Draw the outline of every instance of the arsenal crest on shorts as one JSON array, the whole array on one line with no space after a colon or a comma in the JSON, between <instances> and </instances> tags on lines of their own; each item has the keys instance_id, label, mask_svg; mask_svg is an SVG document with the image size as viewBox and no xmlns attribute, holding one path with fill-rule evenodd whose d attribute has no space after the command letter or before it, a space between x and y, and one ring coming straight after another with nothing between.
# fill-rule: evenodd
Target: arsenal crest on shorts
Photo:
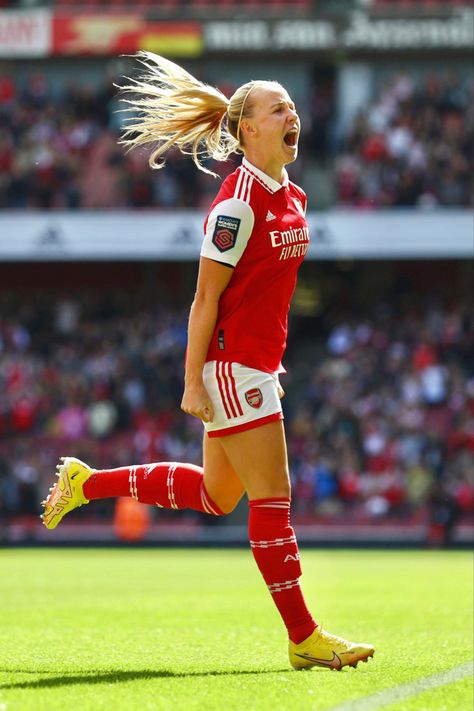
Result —
<instances>
[{"instance_id":1,"label":"arsenal crest on shorts","mask_svg":"<svg viewBox=\"0 0 474 711\"><path fill-rule=\"evenodd\" d=\"M241 219L223 215L219 215L217 218L213 235L212 242L221 253L231 249L235 246Z\"/></svg>"},{"instance_id":2,"label":"arsenal crest on shorts","mask_svg":"<svg viewBox=\"0 0 474 711\"><path fill-rule=\"evenodd\" d=\"M245 394L245 398L250 407L257 409L260 408L263 402L263 396L261 390L258 388L254 388L249 390Z\"/></svg>"}]
</instances>

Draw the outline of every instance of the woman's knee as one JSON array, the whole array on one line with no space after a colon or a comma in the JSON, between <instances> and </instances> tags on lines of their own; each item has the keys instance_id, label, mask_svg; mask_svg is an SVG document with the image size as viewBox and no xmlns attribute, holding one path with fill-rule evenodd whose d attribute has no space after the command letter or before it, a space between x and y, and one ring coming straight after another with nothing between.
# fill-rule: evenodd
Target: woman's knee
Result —
<instances>
[{"instance_id":1,"label":"woman's knee","mask_svg":"<svg viewBox=\"0 0 474 711\"><path fill-rule=\"evenodd\" d=\"M287 470L283 470L279 473L273 471L273 475L263 476L256 476L253 480L248 482L247 491L250 500L269 498L291 498L291 486L289 476Z\"/></svg>"},{"instance_id":2,"label":"woman's knee","mask_svg":"<svg viewBox=\"0 0 474 711\"><path fill-rule=\"evenodd\" d=\"M241 499L243 494L238 495L240 496L229 497L229 496L216 497L215 502L219 508L223 515L228 515L234 511Z\"/></svg>"}]
</instances>

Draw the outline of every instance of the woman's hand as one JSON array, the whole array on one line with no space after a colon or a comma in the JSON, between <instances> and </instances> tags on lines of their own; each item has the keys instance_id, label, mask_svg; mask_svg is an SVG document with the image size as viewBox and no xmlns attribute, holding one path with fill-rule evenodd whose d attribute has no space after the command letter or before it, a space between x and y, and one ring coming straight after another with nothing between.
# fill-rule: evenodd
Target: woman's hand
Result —
<instances>
[{"instance_id":1,"label":"woman's hand","mask_svg":"<svg viewBox=\"0 0 474 711\"><path fill-rule=\"evenodd\" d=\"M206 389L202 383L189 385L185 385L185 388L181 404L181 408L184 412L200 419L204 422L213 422L214 413L212 403Z\"/></svg>"}]
</instances>

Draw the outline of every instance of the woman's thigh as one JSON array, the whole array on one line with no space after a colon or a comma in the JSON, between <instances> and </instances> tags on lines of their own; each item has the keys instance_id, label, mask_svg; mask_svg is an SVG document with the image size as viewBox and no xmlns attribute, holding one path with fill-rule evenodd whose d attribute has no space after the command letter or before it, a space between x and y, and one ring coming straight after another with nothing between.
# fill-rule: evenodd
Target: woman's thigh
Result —
<instances>
[{"instance_id":1,"label":"woman's thigh","mask_svg":"<svg viewBox=\"0 0 474 711\"><path fill-rule=\"evenodd\" d=\"M218 438L232 468L243 485L250 499L281 497L290 497L290 485L284 427L281 420L231 435Z\"/></svg>"},{"instance_id":2,"label":"woman's thigh","mask_svg":"<svg viewBox=\"0 0 474 711\"><path fill-rule=\"evenodd\" d=\"M230 462L228 457L223 448L219 438L209 438L205 431L203 442L203 458L204 482L206 490L211 498L224 513L229 513L233 510L244 494L244 487L241 481Z\"/></svg>"}]
</instances>

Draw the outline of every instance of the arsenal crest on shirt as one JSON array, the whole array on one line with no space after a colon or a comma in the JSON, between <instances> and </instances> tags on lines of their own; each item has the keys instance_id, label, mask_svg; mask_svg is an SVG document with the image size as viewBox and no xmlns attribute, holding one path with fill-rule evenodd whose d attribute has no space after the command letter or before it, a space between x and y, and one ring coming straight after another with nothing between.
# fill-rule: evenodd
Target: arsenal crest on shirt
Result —
<instances>
[{"instance_id":1,"label":"arsenal crest on shirt","mask_svg":"<svg viewBox=\"0 0 474 711\"><path fill-rule=\"evenodd\" d=\"M293 198L293 199L295 206L302 216L305 217L305 211L301 202L298 198Z\"/></svg>"},{"instance_id":2,"label":"arsenal crest on shirt","mask_svg":"<svg viewBox=\"0 0 474 711\"><path fill-rule=\"evenodd\" d=\"M263 402L263 396L261 390L258 388L254 388L249 390L245 393L245 398L249 406L256 409L260 408Z\"/></svg>"}]
</instances>

